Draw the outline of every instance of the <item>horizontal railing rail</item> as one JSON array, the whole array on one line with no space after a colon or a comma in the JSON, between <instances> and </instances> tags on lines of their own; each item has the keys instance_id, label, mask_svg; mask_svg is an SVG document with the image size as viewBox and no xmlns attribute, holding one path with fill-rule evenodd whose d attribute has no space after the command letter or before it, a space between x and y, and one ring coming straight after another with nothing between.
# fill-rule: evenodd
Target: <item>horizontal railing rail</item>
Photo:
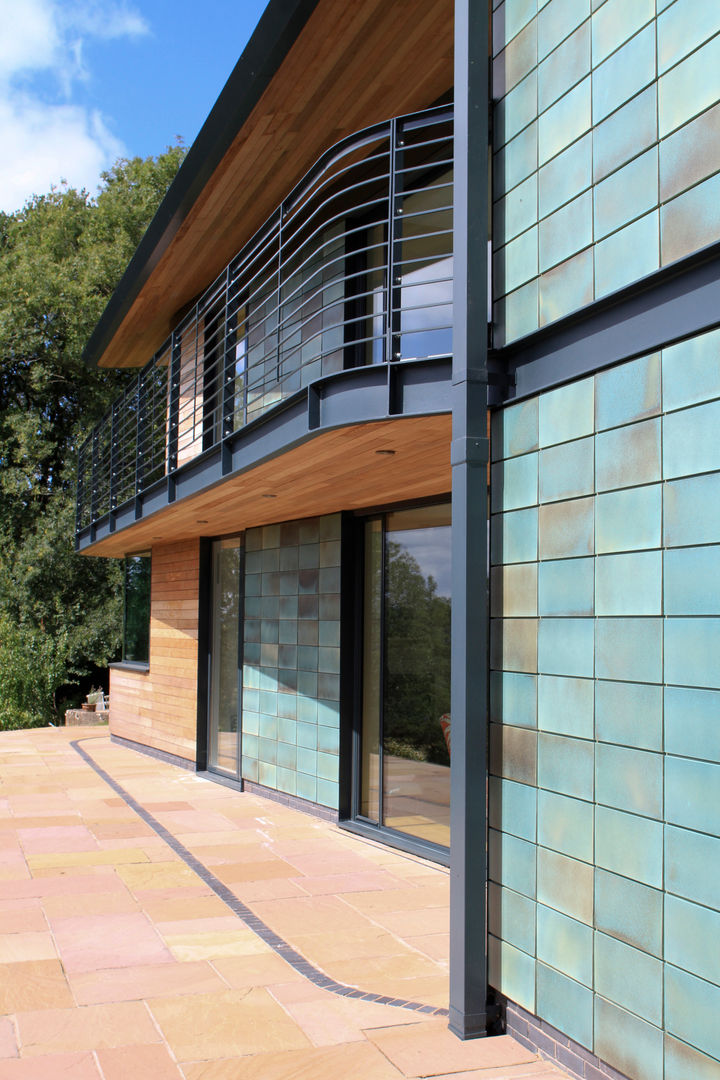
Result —
<instances>
[{"instance_id":1,"label":"horizontal railing rail","mask_svg":"<svg viewBox=\"0 0 720 1080\"><path fill-rule=\"evenodd\" d=\"M194 305L81 446L78 459L77 529L78 533L233 435L311 383L347 368L452 354L452 108L442 107L382 123L349 137L328 151Z\"/></svg>"}]
</instances>

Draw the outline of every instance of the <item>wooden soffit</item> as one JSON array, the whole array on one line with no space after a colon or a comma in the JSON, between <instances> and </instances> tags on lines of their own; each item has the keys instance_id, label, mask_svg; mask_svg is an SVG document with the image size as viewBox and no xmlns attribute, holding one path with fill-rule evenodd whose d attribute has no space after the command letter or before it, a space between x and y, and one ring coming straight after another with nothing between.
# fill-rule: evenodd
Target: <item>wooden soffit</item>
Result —
<instances>
[{"instance_id":1,"label":"wooden soffit","mask_svg":"<svg viewBox=\"0 0 720 1080\"><path fill-rule=\"evenodd\" d=\"M133 367L145 364L164 341L182 311L201 293L259 228L324 151L344 137L370 125L433 105L451 90L453 79L453 0L318 0L241 128L234 135L220 132L230 145L189 207L174 209L172 187L86 349L86 361L108 367ZM185 188L202 166L197 149L210 143L207 128L227 104L227 94L242 67L245 52L177 177ZM146 240L158 236L151 251Z\"/></svg>"}]
</instances>

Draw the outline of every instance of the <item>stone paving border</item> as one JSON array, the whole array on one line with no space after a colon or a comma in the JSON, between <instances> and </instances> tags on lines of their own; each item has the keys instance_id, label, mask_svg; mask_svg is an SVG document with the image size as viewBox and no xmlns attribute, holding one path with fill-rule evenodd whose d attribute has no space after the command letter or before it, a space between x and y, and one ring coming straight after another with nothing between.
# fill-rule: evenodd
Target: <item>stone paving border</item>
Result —
<instances>
[{"instance_id":1,"label":"stone paving border","mask_svg":"<svg viewBox=\"0 0 720 1080\"><path fill-rule=\"evenodd\" d=\"M447 1009L364 991L338 982L313 965L287 942L277 934L246 905L151 814L146 810L83 749L79 742L92 740L73 740L69 743L103 781L151 828L166 842L169 846L231 910L251 930L295 970L316 986L342 997L366 1001L409 1010L431 1016L446 1017L450 1014Z\"/></svg>"}]
</instances>

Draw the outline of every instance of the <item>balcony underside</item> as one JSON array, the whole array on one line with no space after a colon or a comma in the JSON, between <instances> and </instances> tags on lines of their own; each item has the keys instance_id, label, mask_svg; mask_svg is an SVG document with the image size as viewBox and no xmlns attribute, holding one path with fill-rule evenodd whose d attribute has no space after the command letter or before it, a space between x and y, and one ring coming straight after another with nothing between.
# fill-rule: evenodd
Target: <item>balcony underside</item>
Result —
<instances>
[{"instance_id":1,"label":"balcony underside","mask_svg":"<svg viewBox=\"0 0 720 1080\"><path fill-rule=\"evenodd\" d=\"M221 535L257 525L345 510L360 509L447 493L450 489L450 359L365 368L342 373L297 395L286 404L179 469L78 533L78 550L100 556L122 556L163 541L187 539L201 535Z\"/></svg>"}]
</instances>

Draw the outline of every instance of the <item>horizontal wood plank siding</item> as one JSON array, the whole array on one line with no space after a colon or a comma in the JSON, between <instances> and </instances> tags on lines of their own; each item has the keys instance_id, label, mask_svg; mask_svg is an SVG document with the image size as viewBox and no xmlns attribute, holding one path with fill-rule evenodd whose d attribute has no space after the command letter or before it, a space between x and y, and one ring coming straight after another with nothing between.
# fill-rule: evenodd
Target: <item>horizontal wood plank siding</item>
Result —
<instances>
[{"instance_id":1,"label":"horizontal wood plank siding","mask_svg":"<svg viewBox=\"0 0 720 1080\"><path fill-rule=\"evenodd\" d=\"M112 734L195 761L196 752L196 722L197 704L199 541L195 539L152 547L150 650L149 672L145 673L113 668L110 675L110 729Z\"/></svg>"}]
</instances>

